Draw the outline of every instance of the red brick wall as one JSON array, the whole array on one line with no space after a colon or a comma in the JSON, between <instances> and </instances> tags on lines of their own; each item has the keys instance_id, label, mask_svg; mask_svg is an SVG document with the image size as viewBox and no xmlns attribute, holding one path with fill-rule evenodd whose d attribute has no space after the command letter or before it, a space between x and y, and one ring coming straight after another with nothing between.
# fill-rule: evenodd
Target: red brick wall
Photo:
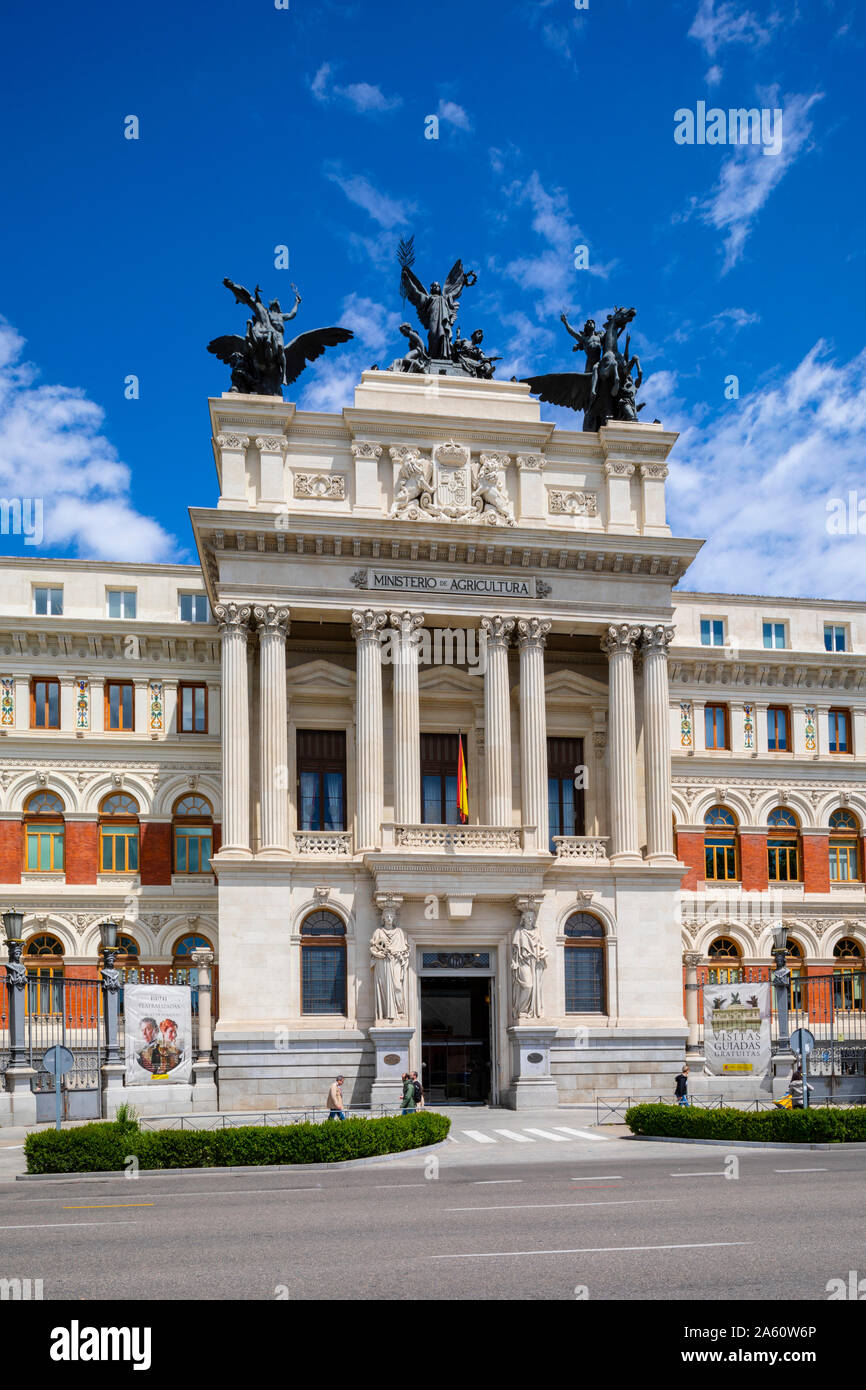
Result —
<instances>
[{"instance_id":1,"label":"red brick wall","mask_svg":"<svg viewBox=\"0 0 866 1390\"><path fill-rule=\"evenodd\" d=\"M140 825L140 877L142 885L170 884L172 872L172 826L170 822L151 822Z\"/></svg>"},{"instance_id":2,"label":"red brick wall","mask_svg":"<svg viewBox=\"0 0 866 1390\"><path fill-rule=\"evenodd\" d=\"M66 882L70 884L95 884L97 879L98 855L98 825L95 821L71 821L66 823Z\"/></svg>"},{"instance_id":3,"label":"red brick wall","mask_svg":"<svg viewBox=\"0 0 866 1390\"><path fill-rule=\"evenodd\" d=\"M759 891L768 889L767 835L742 833L740 837L740 881L744 891Z\"/></svg>"},{"instance_id":4,"label":"red brick wall","mask_svg":"<svg viewBox=\"0 0 866 1390\"><path fill-rule=\"evenodd\" d=\"M20 883L23 858L23 822L0 820L0 883Z\"/></svg>"},{"instance_id":5,"label":"red brick wall","mask_svg":"<svg viewBox=\"0 0 866 1390\"><path fill-rule=\"evenodd\" d=\"M803 871L802 876L806 893L830 893L829 862L829 836L803 835L802 840Z\"/></svg>"},{"instance_id":6,"label":"red brick wall","mask_svg":"<svg viewBox=\"0 0 866 1390\"><path fill-rule=\"evenodd\" d=\"M676 847L677 857L688 866L681 885L684 890L698 890L698 880L703 880L705 875L704 834L699 832L678 832L676 838Z\"/></svg>"}]
</instances>

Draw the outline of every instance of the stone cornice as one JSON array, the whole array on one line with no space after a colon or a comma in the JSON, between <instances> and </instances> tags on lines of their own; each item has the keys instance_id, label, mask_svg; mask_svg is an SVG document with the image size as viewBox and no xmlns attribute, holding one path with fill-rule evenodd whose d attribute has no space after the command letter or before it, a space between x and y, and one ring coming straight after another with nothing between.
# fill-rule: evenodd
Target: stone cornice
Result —
<instances>
[{"instance_id":1,"label":"stone cornice","mask_svg":"<svg viewBox=\"0 0 866 1390\"><path fill-rule=\"evenodd\" d=\"M670 654L670 678L672 695L679 697L676 686L723 686L748 689L797 692L808 702L810 692L820 690L845 691L866 689L866 655L839 653L836 660L827 660L827 654L798 654L794 661L790 652L782 654L784 659L773 660L766 652L760 655L738 652L736 657L709 659L705 650L683 649L674 645Z\"/></svg>"}]
</instances>

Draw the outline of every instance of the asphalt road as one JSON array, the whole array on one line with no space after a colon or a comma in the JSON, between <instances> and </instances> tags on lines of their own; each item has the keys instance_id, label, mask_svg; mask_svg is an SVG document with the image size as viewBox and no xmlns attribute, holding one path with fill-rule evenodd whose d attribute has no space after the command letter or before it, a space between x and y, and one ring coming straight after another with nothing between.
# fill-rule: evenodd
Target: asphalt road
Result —
<instances>
[{"instance_id":1,"label":"asphalt road","mask_svg":"<svg viewBox=\"0 0 866 1390\"><path fill-rule=\"evenodd\" d=\"M160 1299L341 1300L377 1299L676 1300L827 1300L827 1282L856 1270L866 1277L866 1222L862 1199L866 1151L766 1151L660 1144L617 1138L596 1142L579 1139L503 1145L487 1158L485 1144L465 1140L443 1146L436 1164L425 1155L362 1168L296 1173L159 1175L84 1181L0 1184L0 1277L42 1278L45 1300L150 1299L158 1286Z\"/></svg>"}]
</instances>

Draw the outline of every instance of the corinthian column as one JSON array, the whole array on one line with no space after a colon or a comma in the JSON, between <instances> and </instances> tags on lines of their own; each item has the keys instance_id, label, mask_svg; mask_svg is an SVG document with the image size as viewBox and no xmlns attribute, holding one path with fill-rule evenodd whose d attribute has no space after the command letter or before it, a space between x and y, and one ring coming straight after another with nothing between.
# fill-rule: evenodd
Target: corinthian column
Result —
<instances>
[{"instance_id":1,"label":"corinthian column","mask_svg":"<svg viewBox=\"0 0 866 1390\"><path fill-rule=\"evenodd\" d=\"M639 862L636 788L636 739L634 674L633 661L636 643L640 635L640 628L625 623L608 628L600 644L609 658L609 737L611 862Z\"/></svg>"},{"instance_id":2,"label":"corinthian column","mask_svg":"<svg viewBox=\"0 0 866 1390\"><path fill-rule=\"evenodd\" d=\"M358 851L374 848L380 844L381 826L384 811L383 758L383 726L380 631L386 622L386 614L369 609L353 612L351 616L352 633L357 645L356 672L357 814Z\"/></svg>"},{"instance_id":3,"label":"corinthian column","mask_svg":"<svg viewBox=\"0 0 866 1390\"><path fill-rule=\"evenodd\" d=\"M675 630L660 624L642 629L644 700L646 805L647 817L647 859L675 859L673 854L669 714L669 696L667 652Z\"/></svg>"},{"instance_id":4,"label":"corinthian column","mask_svg":"<svg viewBox=\"0 0 866 1390\"><path fill-rule=\"evenodd\" d=\"M508 649L510 637L515 625L514 619L497 616L480 620L486 643L485 712L488 808L487 820L490 825L510 826L512 822L512 794L510 701L508 667Z\"/></svg>"},{"instance_id":5,"label":"corinthian column","mask_svg":"<svg viewBox=\"0 0 866 1390\"><path fill-rule=\"evenodd\" d=\"M517 641L520 663L521 799L524 825L536 825L538 849L543 852L548 850L547 747L544 668L544 647L552 622L534 617L517 621Z\"/></svg>"},{"instance_id":6,"label":"corinthian column","mask_svg":"<svg viewBox=\"0 0 866 1390\"><path fill-rule=\"evenodd\" d=\"M221 636L221 672L222 694L221 721L223 814L223 832L222 855L243 858L250 856L249 792L249 711L247 681L247 661L248 627L251 611L250 606L231 603L215 605L214 612Z\"/></svg>"},{"instance_id":7,"label":"corinthian column","mask_svg":"<svg viewBox=\"0 0 866 1390\"><path fill-rule=\"evenodd\" d=\"M289 855L287 785L288 773L286 676L286 639L290 616L288 608L267 605L253 609L254 621L259 628L260 740L261 854Z\"/></svg>"},{"instance_id":8,"label":"corinthian column","mask_svg":"<svg viewBox=\"0 0 866 1390\"><path fill-rule=\"evenodd\" d=\"M424 614L405 611L390 614L390 624L398 633L393 645L394 659L393 670L394 768L394 818L396 822L417 824L421 821L419 694L418 677L419 631L424 622Z\"/></svg>"}]
</instances>

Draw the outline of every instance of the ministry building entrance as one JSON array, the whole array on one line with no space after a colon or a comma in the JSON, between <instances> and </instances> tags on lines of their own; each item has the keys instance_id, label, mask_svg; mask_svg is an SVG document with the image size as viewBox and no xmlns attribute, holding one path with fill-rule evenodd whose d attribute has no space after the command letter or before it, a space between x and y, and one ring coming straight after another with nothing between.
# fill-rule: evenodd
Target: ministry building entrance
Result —
<instances>
[{"instance_id":1,"label":"ministry building entrance","mask_svg":"<svg viewBox=\"0 0 866 1390\"><path fill-rule=\"evenodd\" d=\"M420 975L422 1084L429 1103L486 1103L491 1100L494 979L491 975L480 975L462 965L464 961L482 961L486 967L490 957L424 952L424 966L436 972Z\"/></svg>"}]
</instances>

